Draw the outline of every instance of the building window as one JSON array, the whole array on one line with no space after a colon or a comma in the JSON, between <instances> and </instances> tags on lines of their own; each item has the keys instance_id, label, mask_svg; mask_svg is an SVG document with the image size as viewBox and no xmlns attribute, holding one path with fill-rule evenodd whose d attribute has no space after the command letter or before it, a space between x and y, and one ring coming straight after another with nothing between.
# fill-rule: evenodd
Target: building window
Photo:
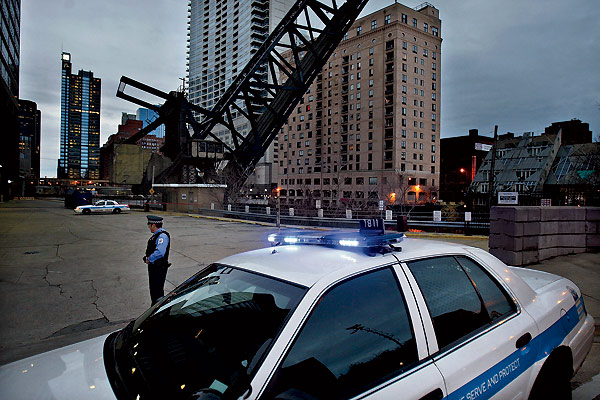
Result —
<instances>
[{"instance_id":1,"label":"building window","mask_svg":"<svg viewBox=\"0 0 600 400\"><path fill-rule=\"evenodd\" d=\"M438 34L438 28L434 27L432 27L432 32L433 36L436 36L437 38Z\"/></svg>"},{"instance_id":2,"label":"building window","mask_svg":"<svg viewBox=\"0 0 600 400\"><path fill-rule=\"evenodd\" d=\"M413 18L413 27L417 27L418 26L418 22L416 18Z\"/></svg>"},{"instance_id":3,"label":"building window","mask_svg":"<svg viewBox=\"0 0 600 400\"><path fill-rule=\"evenodd\" d=\"M356 28L356 34L357 36L361 35L362 31L362 27L360 26Z\"/></svg>"},{"instance_id":4,"label":"building window","mask_svg":"<svg viewBox=\"0 0 600 400\"><path fill-rule=\"evenodd\" d=\"M377 23L377 21L376 20L372 20L371 25L371 29L373 29L371 30L376 29Z\"/></svg>"},{"instance_id":5,"label":"building window","mask_svg":"<svg viewBox=\"0 0 600 400\"><path fill-rule=\"evenodd\" d=\"M369 185L377 185L377 177L369 177Z\"/></svg>"},{"instance_id":6,"label":"building window","mask_svg":"<svg viewBox=\"0 0 600 400\"><path fill-rule=\"evenodd\" d=\"M391 15L385 15L384 20L384 25L386 25L390 23L391 21Z\"/></svg>"},{"instance_id":7,"label":"building window","mask_svg":"<svg viewBox=\"0 0 600 400\"><path fill-rule=\"evenodd\" d=\"M424 23L424 32L428 32L429 29L427 28L429 28L427 23Z\"/></svg>"},{"instance_id":8,"label":"building window","mask_svg":"<svg viewBox=\"0 0 600 400\"><path fill-rule=\"evenodd\" d=\"M406 14L402 14L402 21L403 23L407 23L407 18L408 18Z\"/></svg>"}]
</instances>

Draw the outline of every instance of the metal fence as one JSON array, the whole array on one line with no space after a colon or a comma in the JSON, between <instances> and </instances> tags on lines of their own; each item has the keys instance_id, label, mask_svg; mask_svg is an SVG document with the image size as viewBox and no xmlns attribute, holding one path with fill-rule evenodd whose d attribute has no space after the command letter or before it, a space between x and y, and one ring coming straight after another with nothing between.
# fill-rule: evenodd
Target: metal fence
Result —
<instances>
[{"instance_id":1,"label":"metal fence","mask_svg":"<svg viewBox=\"0 0 600 400\"><path fill-rule=\"evenodd\" d=\"M468 214L464 212L445 212L441 211L436 214L434 211L422 212L398 212L391 210L374 211L360 210L338 210L316 209L310 210L302 209L300 214L296 209L287 207L280 210L280 220L281 224L356 228L358 219L367 218L383 218L388 229L395 229L399 227L399 223L405 216L409 230L435 231L442 232L481 233L486 235L489 231L489 213L470 213L470 221L464 220ZM224 209L214 209L198 208L198 213L202 215L277 223L277 211L276 207L252 205L232 205Z\"/></svg>"},{"instance_id":2,"label":"metal fence","mask_svg":"<svg viewBox=\"0 0 600 400\"><path fill-rule=\"evenodd\" d=\"M436 211L416 211L412 210L403 212L395 210L357 210L337 208L324 209L308 208L296 208L285 206L280 208L280 223L290 225L329 227L356 228L358 219L369 218L383 218L387 229L399 229L399 222L406 218L408 229L414 231L476 233L488 234L489 230L489 213L471 213L471 221L465 220L467 214L463 212L458 212ZM233 204L227 205L224 210L213 204L213 208L197 208L190 204L192 212L203 215L273 223L277 222L277 206ZM102 196L94 198L94 202L100 199L113 199L122 204L127 204L132 208L151 210L168 210L170 205L156 201L149 201L146 206L147 200L134 196Z\"/></svg>"}]
</instances>

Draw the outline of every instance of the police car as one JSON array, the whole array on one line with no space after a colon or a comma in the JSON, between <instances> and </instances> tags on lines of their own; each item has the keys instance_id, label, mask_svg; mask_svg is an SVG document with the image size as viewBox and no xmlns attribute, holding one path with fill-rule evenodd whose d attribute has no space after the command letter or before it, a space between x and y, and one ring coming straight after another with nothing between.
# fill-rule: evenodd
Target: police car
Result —
<instances>
[{"instance_id":1,"label":"police car","mask_svg":"<svg viewBox=\"0 0 600 400\"><path fill-rule=\"evenodd\" d=\"M117 214L123 212L130 211L129 205L125 204L119 204L118 202L111 200L101 200L92 205L85 205L76 207L74 210L75 213L87 214L96 213L113 213Z\"/></svg>"},{"instance_id":2,"label":"police car","mask_svg":"<svg viewBox=\"0 0 600 400\"><path fill-rule=\"evenodd\" d=\"M206 267L183 283L121 331L15 363L0 368L0 398L28 398L46 389L55 398L180 399L425 399L478 400L487 399L570 399L570 380L592 347L594 320L586 311L580 291L573 282L552 274L507 266L482 249L426 240L406 239L401 233L383 234L381 220L370 220L362 234L343 232L276 232L267 238L274 246L234 255Z\"/></svg>"}]
</instances>

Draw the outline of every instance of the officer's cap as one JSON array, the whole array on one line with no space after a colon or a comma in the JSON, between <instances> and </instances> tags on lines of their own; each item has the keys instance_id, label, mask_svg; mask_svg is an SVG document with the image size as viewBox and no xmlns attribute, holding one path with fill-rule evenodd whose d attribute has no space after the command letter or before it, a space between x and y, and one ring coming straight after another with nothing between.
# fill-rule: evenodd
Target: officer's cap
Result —
<instances>
[{"instance_id":1,"label":"officer's cap","mask_svg":"<svg viewBox=\"0 0 600 400\"><path fill-rule=\"evenodd\" d=\"M151 215L147 215L148 224L156 224L163 223L163 218L158 216Z\"/></svg>"}]
</instances>

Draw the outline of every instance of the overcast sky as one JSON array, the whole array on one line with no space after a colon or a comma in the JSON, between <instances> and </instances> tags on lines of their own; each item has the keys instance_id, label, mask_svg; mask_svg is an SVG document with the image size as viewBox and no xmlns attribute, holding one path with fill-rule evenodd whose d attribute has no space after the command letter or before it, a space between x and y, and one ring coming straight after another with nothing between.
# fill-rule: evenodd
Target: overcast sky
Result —
<instances>
[{"instance_id":1,"label":"overcast sky","mask_svg":"<svg viewBox=\"0 0 600 400\"><path fill-rule=\"evenodd\" d=\"M492 136L496 123L500 132L541 132L553 122L576 118L589 123L595 139L600 136L600 3L596 0L430 0L440 10L442 43L441 58L441 138L467 134L469 129L477 128L481 134ZM42 145L41 176L55 176L59 152L61 51L72 53L73 73L81 69L89 70L102 79L101 120L101 146L117 129L122 112L134 113L138 106L115 96L120 76L125 75L165 91L176 90L185 75L187 0L22 0L20 98L36 101L42 113ZM392 4L394 0L371 0L361 16ZM415 7L422 1L404 1L405 6Z\"/></svg>"}]
</instances>

